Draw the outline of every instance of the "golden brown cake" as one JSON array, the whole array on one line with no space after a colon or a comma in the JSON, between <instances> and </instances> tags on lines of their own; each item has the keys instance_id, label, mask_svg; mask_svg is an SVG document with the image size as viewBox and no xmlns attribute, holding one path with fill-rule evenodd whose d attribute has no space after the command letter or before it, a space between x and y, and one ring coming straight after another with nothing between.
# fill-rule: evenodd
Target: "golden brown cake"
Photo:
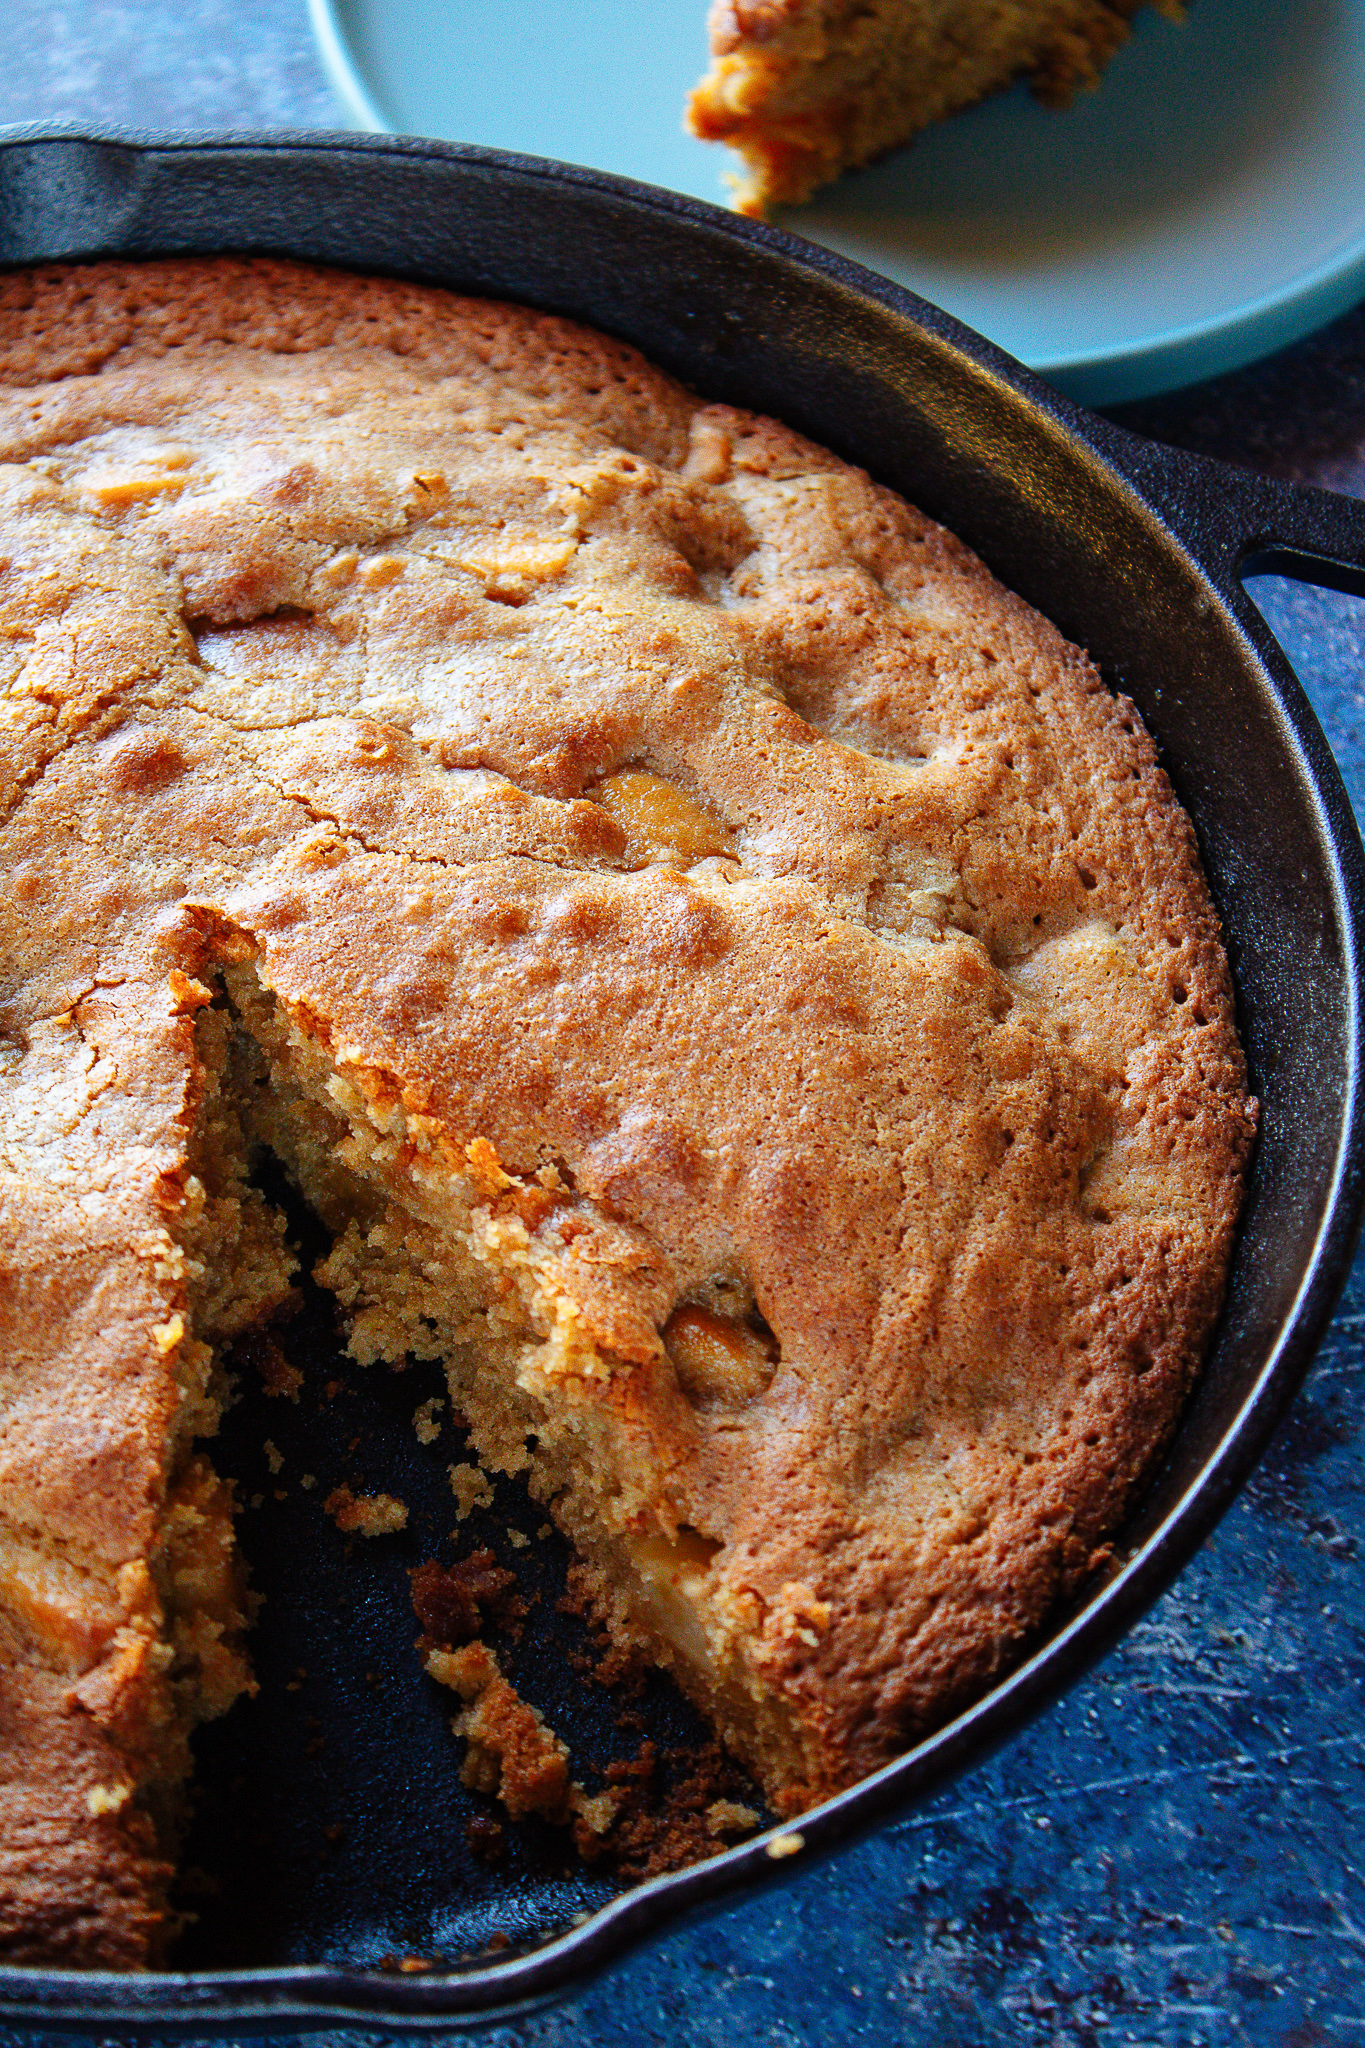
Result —
<instances>
[{"instance_id":1,"label":"golden brown cake","mask_svg":"<svg viewBox=\"0 0 1365 2048\"><path fill-rule=\"evenodd\" d=\"M1143 0L869 0L716 0L710 15L713 67L691 96L688 120L698 137L728 141L743 155L747 173L735 197L740 210L761 217L772 205L799 203L842 171L862 166L904 142L933 122L968 107L1023 75L1044 104L1064 106L1078 89L1094 85L1125 37ZM1184 0L1151 0L1160 11L1179 19Z\"/></svg>"},{"instance_id":2,"label":"golden brown cake","mask_svg":"<svg viewBox=\"0 0 1365 2048\"><path fill-rule=\"evenodd\" d=\"M1225 960L1193 839L1133 707L950 535L854 470L774 422L699 401L620 344L541 313L264 261L204 260L15 272L0 281L0 637L6 727L0 1113L5 1378L0 1399L0 1949L8 1960L135 1964L157 1954L188 1728L248 1684L227 1492L203 1452L224 1398L215 1356L291 1285L282 1224L250 1179L269 1146L333 1234L319 1273L344 1308L357 1361L441 1356L484 1465L519 1470L574 1542L617 1635L670 1667L786 1813L856 1780L985 1687L1090 1569L1167 1439L1218 1308L1252 1124Z\"/></svg>"}]
</instances>

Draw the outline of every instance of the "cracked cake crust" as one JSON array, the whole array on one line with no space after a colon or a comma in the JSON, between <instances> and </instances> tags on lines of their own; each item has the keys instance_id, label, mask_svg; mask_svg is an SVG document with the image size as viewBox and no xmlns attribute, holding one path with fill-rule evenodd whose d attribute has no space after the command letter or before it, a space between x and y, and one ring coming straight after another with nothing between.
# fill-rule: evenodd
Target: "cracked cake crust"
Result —
<instances>
[{"instance_id":1,"label":"cracked cake crust","mask_svg":"<svg viewBox=\"0 0 1365 2048\"><path fill-rule=\"evenodd\" d=\"M1092 1567L1168 1437L1219 1306L1253 1122L1224 956L1194 841L1134 708L955 539L861 474L776 423L698 400L624 346L547 315L262 259L51 268L0 279L0 674L5 682L5 994L0 1026L5 1383L0 1413L0 1701L8 1782L0 1786L0 1945L11 1958L136 1962L152 1952L164 1878L157 1786L184 1774L182 1723L225 1705L247 1676L228 1646L245 1610L222 1578L173 1595L163 1563L176 1491L216 1413L210 1347L280 1300L290 1274L278 1231L237 1165L204 1164L232 1044L254 1045L254 1141L275 1146L337 1238L321 1272L350 1314L357 1357L393 1357L436 1337L485 1464L521 1466L579 1548L616 1629L670 1665L787 1812L857 1779L982 1689ZM60 1936L44 1917L55 1883L73 1900Z\"/></svg>"}]
</instances>

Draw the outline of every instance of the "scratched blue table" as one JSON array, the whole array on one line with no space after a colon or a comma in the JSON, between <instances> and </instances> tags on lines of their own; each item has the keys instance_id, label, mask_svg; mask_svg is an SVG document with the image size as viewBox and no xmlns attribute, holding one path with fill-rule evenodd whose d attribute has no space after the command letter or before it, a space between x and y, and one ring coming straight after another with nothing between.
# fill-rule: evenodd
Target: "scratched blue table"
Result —
<instances>
[{"instance_id":1,"label":"scratched blue table","mask_svg":"<svg viewBox=\"0 0 1365 2048\"><path fill-rule=\"evenodd\" d=\"M1342 2048L1365 2039L1365 1727L1362 1723L1365 1610L1358 1551L1365 1534L1365 1418L1356 1385L1365 1359L1365 1259L1359 1261L1307 1385L1259 1473L1176 1587L1090 1678L994 1759L831 1865L636 1952L567 2003L477 2035L492 2048L561 2048L561 2044L893 2044L964 2048L1005 2041L1033 2048L1233 2048ZM343 126L313 53L301 0L6 0L0 122L68 117L151 126ZM1116 416L1139 431L1285 477L1365 495L1365 309L1267 364ZM1268 578L1252 587L1313 699L1365 818L1365 603ZM0 2048L44 2038L0 2030ZM331 2032L339 2047L382 2037Z\"/></svg>"}]
</instances>

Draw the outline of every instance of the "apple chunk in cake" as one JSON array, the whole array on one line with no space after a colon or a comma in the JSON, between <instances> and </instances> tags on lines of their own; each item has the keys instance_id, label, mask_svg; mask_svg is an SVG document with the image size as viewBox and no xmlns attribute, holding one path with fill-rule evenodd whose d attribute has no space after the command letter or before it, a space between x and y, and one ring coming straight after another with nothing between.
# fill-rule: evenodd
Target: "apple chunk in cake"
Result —
<instances>
[{"instance_id":1,"label":"apple chunk in cake","mask_svg":"<svg viewBox=\"0 0 1365 2048\"><path fill-rule=\"evenodd\" d=\"M7 1373L0 1402L1 1945L7 1954L135 1962L155 1948L186 1727L246 1684L226 1498L201 1448L221 1404L214 1351L290 1285L281 1227L248 1176L262 1146L281 1159L332 1237L322 1265L361 1361L440 1355L485 1465L519 1470L580 1551L612 1629L671 1668L784 1812L856 1780L983 1688L1089 1567L1166 1441L1218 1308L1252 1123L1224 956L1192 837L1133 709L958 542L861 474L771 421L700 402L621 345L548 316L396 284L230 259L15 273L0 282L0 671L5 681L5 1000L0 1025Z\"/></svg>"}]
</instances>

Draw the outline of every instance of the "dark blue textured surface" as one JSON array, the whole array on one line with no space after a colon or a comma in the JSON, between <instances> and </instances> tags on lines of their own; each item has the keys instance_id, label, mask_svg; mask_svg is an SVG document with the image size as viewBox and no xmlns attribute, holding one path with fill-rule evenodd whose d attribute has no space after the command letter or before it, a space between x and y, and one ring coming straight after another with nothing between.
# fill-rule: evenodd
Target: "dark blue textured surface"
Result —
<instances>
[{"instance_id":1,"label":"dark blue textured surface","mask_svg":"<svg viewBox=\"0 0 1365 2048\"><path fill-rule=\"evenodd\" d=\"M1365 1354L1365 1262L1359 1262L1326 1346L1269 1457L1216 1535L1151 1615L1088 1680L988 1765L944 1790L906 1821L770 1894L639 1951L568 2003L477 2036L508 2048L557 2048L567 2043L698 2044L913 2043L940 2048L1007 2042L1046 2048L1233 2048L1340 2048L1365 2039L1365 1725L1362 1721L1365 1613L1359 1553L1365 1538L1365 1431L1359 1385ZM341 125L310 48L302 0L7 0L0 120L76 117L154 125ZM1273 473L1365 494L1365 312L1278 358L1196 392L1127 409L1126 424ZM1255 593L1311 694L1365 817L1365 603L1264 578ZM0 2030L0 2048L44 2037ZM380 2035L331 2033L336 2043L380 2040Z\"/></svg>"}]
</instances>

